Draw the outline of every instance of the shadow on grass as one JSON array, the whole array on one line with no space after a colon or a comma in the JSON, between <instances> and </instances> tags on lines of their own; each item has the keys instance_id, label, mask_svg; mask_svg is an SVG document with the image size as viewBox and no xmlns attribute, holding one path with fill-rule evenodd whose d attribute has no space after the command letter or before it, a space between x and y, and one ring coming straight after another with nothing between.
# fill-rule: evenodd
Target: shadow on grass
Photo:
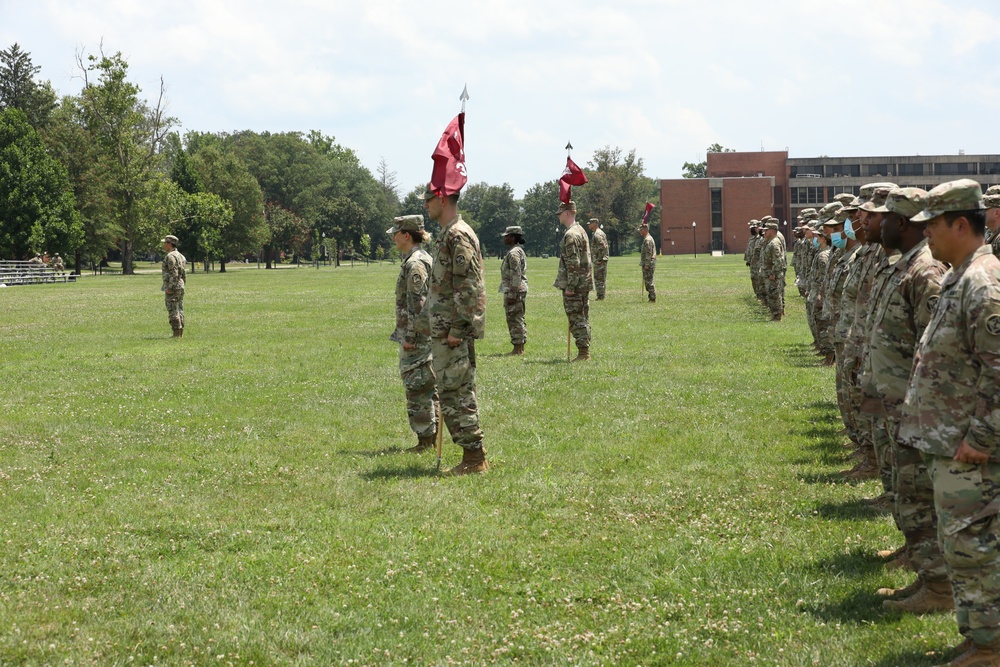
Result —
<instances>
[{"instance_id":1,"label":"shadow on grass","mask_svg":"<svg viewBox=\"0 0 1000 667\"><path fill-rule=\"evenodd\" d=\"M822 366L823 356L819 356L811 344L805 343L799 343L784 348L787 365L797 367L817 367Z\"/></svg>"},{"instance_id":2,"label":"shadow on grass","mask_svg":"<svg viewBox=\"0 0 1000 667\"><path fill-rule=\"evenodd\" d=\"M343 456L359 456L369 458L375 458L385 456L400 454L405 452L405 448L396 446L378 450L340 450L336 453Z\"/></svg>"},{"instance_id":3,"label":"shadow on grass","mask_svg":"<svg viewBox=\"0 0 1000 667\"><path fill-rule=\"evenodd\" d=\"M361 478L368 481L372 481L394 479L410 479L434 477L441 477L443 474L436 469L436 457L433 459L428 459L427 463L423 465L415 463L406 466L393 468L383 468L360 473Z\"/></svg>"},{"instance_id":4,"label":"shadow on grass","mask_svg":"<svg viewBox=\"0 0 1000 667\"><path fill-rule=\"evenodd\" d=\"M887 612L882 608L882 598L869 591L855 591L847 597L841 600L813 606L806 605L802 609L807 613L824 622L831 623L849 623L857 625L883 623L895 623L898 619L898 615ZM899 665L906 665L911 664L906 662L893 663Z\"/></svg>"},{"instance_id":5,"label":"shadow on grass","mask_svg":"<svg viewBox=\"0 0 1000 667\"><path fill-rule=\"evenodd\" d=\"M847 553L837 553L814 562L810 567L822 573L834 573L852 576L866 576L883 570L885 561L872 552L862 548L856 548Z\"/></svg>"},{"instance_id":6,"label":"shadow on grass","mask_svg":"<svg viewBox=\"0 0 1000 667\"><path fill-rule=\"evenodd\" d=\"M818 506L815 511L817 515L823 518L842 520L869 520L889 514L889 510L876 507L865 503L861 499L846 501L842 503L825 503Z\"/></svg>"},{"instance_id":7,"label":"shadow on grass","mask_svg":"<svg viewBox=\"0 0 1000 667\"><path fill-rule=\"evenodd\" d=\"M929 655L919 650L912 650L895 652L884 656L874 662L869 658L860 659L856 664L868 667L896 667L903 665L910 667L920 667L945 664L959 656L954 650L947 650L935 651Z\"/></svg>"},{"instance_id":8,"label":"shadow on grass","mask_svg":"<svg viewBox=\"0 0 1000 667\"><path fill-rule=\"evenodd\" d=\"M555 359L541 360L536 359L526 360L526 363L533 364L550 365L568 365L571 363L567 359L560 357Z\"/></svg>"}]
</instances>

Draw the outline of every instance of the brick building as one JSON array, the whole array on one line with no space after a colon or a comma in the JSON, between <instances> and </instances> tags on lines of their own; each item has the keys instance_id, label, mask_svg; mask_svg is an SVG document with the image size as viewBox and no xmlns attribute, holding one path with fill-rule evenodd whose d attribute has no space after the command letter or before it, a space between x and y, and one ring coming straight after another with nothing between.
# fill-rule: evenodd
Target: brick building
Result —
<instances>
[{"instance_id":1,"label":"brick building","mask_svg":"<svg viewBox=\"0 0 1000 667\"><path fill-rule=\"evenodd\" d=\"M779 230L788 236L798 212L807 207L819 208L843 191L858 194L861 184L878 181L890 181L903 186L917 186L928 190L940 183L961 178L977 179L984 189L1000 182L1000 155L967 155L937 156L788 158L788 151L708 153L706 177L697 179L665 179L660 182L661 254L709 253L714 250L742 254L749 236L747 221L771 215L779 220Z\"/></svg>"}]
</instances>

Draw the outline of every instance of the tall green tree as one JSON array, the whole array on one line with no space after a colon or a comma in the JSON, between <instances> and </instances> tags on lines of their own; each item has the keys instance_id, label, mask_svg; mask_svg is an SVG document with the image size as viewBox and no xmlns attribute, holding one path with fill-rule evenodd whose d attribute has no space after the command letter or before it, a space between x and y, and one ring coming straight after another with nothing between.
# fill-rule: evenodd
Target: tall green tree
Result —
<instances>
[{"instance_id":1,"label":"tall green tree","mask_svg":"<svg viewBox=\"0 0 1000 667\"><path fill-rule=\"evenodd\" d=\"M682 168L682 178L705 178L707 175L707 159L699 163L684 162ZM735 149L727 148L718 143L713 143L706 149L706 153L723 153L736 152Z\"/></svg>"},{"instance_id":2,"label":"tall green tree","mask_svg":"<svg viewBox=\"0 0 1000 667\"><path fill-rule=\"evenodd\" d=\"M69 256L83 241L83 227L74 205L73 192L65 169L61 163L46 152L45 146L37 131L31 126L25 113L18 108L6 108L0 112L0 257L25 260L30 254L45 251L57 252Z\"/></svg>"},{"instance_id":3,"label":"tall green tree","mask_svg":"<svg viewBox=\"0 0 1000 667\"><path fill-rule=\"evenodd\" d=\"M559 181L552 180L542 183L537 183L529 188L521 202L521 224L526 236L525 251L537 256L543 254L558 254L558 246L564 230L559 221L556 214L559 201Z\"/></svg>"},{"instance_id":4,"label":"tall green tree","mask_svg":"<svg viewBox=\"0 0 1000 667\"><path fill-rule=\"evenodd\" d=\"M57 105L57 97L49 81L39 82L34 79L40 71L40 67L33 65L29 53L22 50L16 42L0 53L0 110L7 108L17 108L25 113L29 123L38 130L46 125L51 114Z\"/></svg>"},{"instance_id":5,"label":"tall green tree","mask_svg":"<svg viewBox=\"0 0 1000 667\"><path fill-rule=\"evenodd\" d=\"M578 208L581 212L581 218L598 217L608 238L611 255L618 255L639 242L634 231L641 219L645 202L655 200L657 189L655 180L645 176L643 162L634 149L625 154L621 148L608 146L596 151L588 164L587 172L589 183L575 191Z\"/></svg>"},{"instance_id":6,"label":"tall green tree","mask_svg":"<svg viewBox=\"0 0 1000 667\"><path fill-rule=\"evenodd\" d=\"M191 158L189 163L199 182L207 191L220 197L231 209L231 219L219 231L217 256L220 260L220 272L225 272L227 260L239 258L248 255L257 255L267 244L270 238L270 230L264 215L264 198L258 182L239 158L220 144L208 143Z\"/></svg>"},{"instance_id":7,"label":"tall green tree","mask_svg":"<svg viewBox=\"0 0 1000 667\"><path fill-rule=\"evenodd\" d=\"M134 274L133 258L136 244L152 231L139 214L143 206L142 199L160 193L156 181L163 179L161 149L171 127L177 121L165 114L164 85L161 78L158 101L151 107L139 98L140 88L128 80L128 64L119 52L110 56L78 56L78 65L84 80L81 104L88 129L94 133L100 147L110 158L111 191L115 207L115 221L121 232L122 269L124 274Z\"/></svg>"},{"instance_id":8,"label":"tall green tree","mask_svg":"<svg viewBox=\"0 0 1000 667\"><path fill-rule=\"evenodd\" d=\"M96 138L87 128L83 117L79 97L66 96L52 114L43 134L50 155L54 156L66 167L74 195L75 206L82 224L84 236L82 244L77 248L73 258L73 265L77 274L82 270L86 256L94 267L107 256L108 251L114 248L122 232L115 222L110 180L111 158L98 147Z\"/></svg>"},{"instance_id":9,"label":"tall green tree","mask_svg":"<svg viewBox=\"0 0 1000 667\"><path fill-rule=\"evenodd\" d=\"M485 183L477 183L464 188L458 205L466 219L474 223L483 253L488 256L501 256L505 249L501 235L506 226L520 224L520 209L515 200L512 186L506 183L500 186L492 186Z\"/></svg>"}]
</instances>

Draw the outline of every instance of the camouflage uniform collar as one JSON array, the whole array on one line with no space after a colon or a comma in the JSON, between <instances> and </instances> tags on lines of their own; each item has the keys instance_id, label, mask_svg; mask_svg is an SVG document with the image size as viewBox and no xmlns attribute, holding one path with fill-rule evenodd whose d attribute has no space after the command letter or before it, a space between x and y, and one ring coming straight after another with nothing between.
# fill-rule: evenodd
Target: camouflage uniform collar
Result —
<instances>
[{"instance_id":1,"label":"camouflage uniform collar","mask_svg":"<svg viewBox=\"0 0 1000 667\"><path fill-rule=\"evenodd\" d=\"M459 222L464 222L462 218L461 213L458 213L453 219L446 224L442 226L442 232L443 232L450 228L454 225Z\"/></svg>"},{"instance_id":2,"label":"camouflage uniform collar","mask_svg":"<svg viewBox=\"0 0 1000 667\"><path fill-rule=\"evenodd\" d=\"M906 252L899 255L899 260L895 263L895 268L899 269L899 268L904 267L909 263L911 259L921 252L925 248L927 248L928 240L926 237L920 240L915 246Z\"/></svg>"},{"instance_id":3,"label":"camouflage uniform collar","mask_svg":"<svg viewBox=\"0 0 1000 667\"><path fill-rule=\"evenodd\" d=\"M410 251L406 253L406 254L402 256L401 261L405 262L407 260L417 251L421 249L421 244L414 244Z\"/></svg>"},{"instance_id":4,"label":"camouflage uniform collar","mask_svg":"<svg viewBox=\"0 0 1000 667\"><path fill-rule=\"evenodd\" d=\"M988 245L983 245L978 248L965 259L962 264L956 267L952 267L946 274L942 280L941 287L942 293L945 289L949 288L959 281L969 268L973 262L984 256L992 256L992 248Z\"/></svg>"}]
</instances>

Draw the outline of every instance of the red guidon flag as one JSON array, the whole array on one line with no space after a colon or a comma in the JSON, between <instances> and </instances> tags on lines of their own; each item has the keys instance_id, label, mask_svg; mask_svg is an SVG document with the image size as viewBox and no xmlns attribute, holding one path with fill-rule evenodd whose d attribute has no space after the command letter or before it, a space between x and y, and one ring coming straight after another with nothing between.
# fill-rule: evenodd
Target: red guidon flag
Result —
<instances>
[{"instance_id":1,"label":"red guidon flag","mask_svg":"<svg viewBox=\"0 0 1000 667\"><path fill-rule=\"evenodd\" d=\"M434 164L431 179L431 186L434 193L440 196L446 196L458 193L468 181L464 151L464 122L465 116L464 111L454 118L444 131L432 155Z\"/></svg>"},{"instance_id":2,"label":"red guidon flag","mask_svg":"<svg viewBox=\"0 0 1000 667\"><path fill-rule=\"evenodd\" d=\"M582 169L572 161L568 155L566 167L562 175L559 180L560 192L559 199L564 203L568 203L571 198L571 186L575 185L580 186L585 184L589 181Z\"/></svg>"},{"instance_id":3,"label":"red guidon flag","mask_svg":"<svg viewBox=\"0 0 1000 667\"><path fill-rule=\"evenodd\" d=\"M648 221L651 211L655 208L654 204L647 202L645 205L645 213L642 220L642 224L648 225Z\"/></svg>"}]
</instances>

